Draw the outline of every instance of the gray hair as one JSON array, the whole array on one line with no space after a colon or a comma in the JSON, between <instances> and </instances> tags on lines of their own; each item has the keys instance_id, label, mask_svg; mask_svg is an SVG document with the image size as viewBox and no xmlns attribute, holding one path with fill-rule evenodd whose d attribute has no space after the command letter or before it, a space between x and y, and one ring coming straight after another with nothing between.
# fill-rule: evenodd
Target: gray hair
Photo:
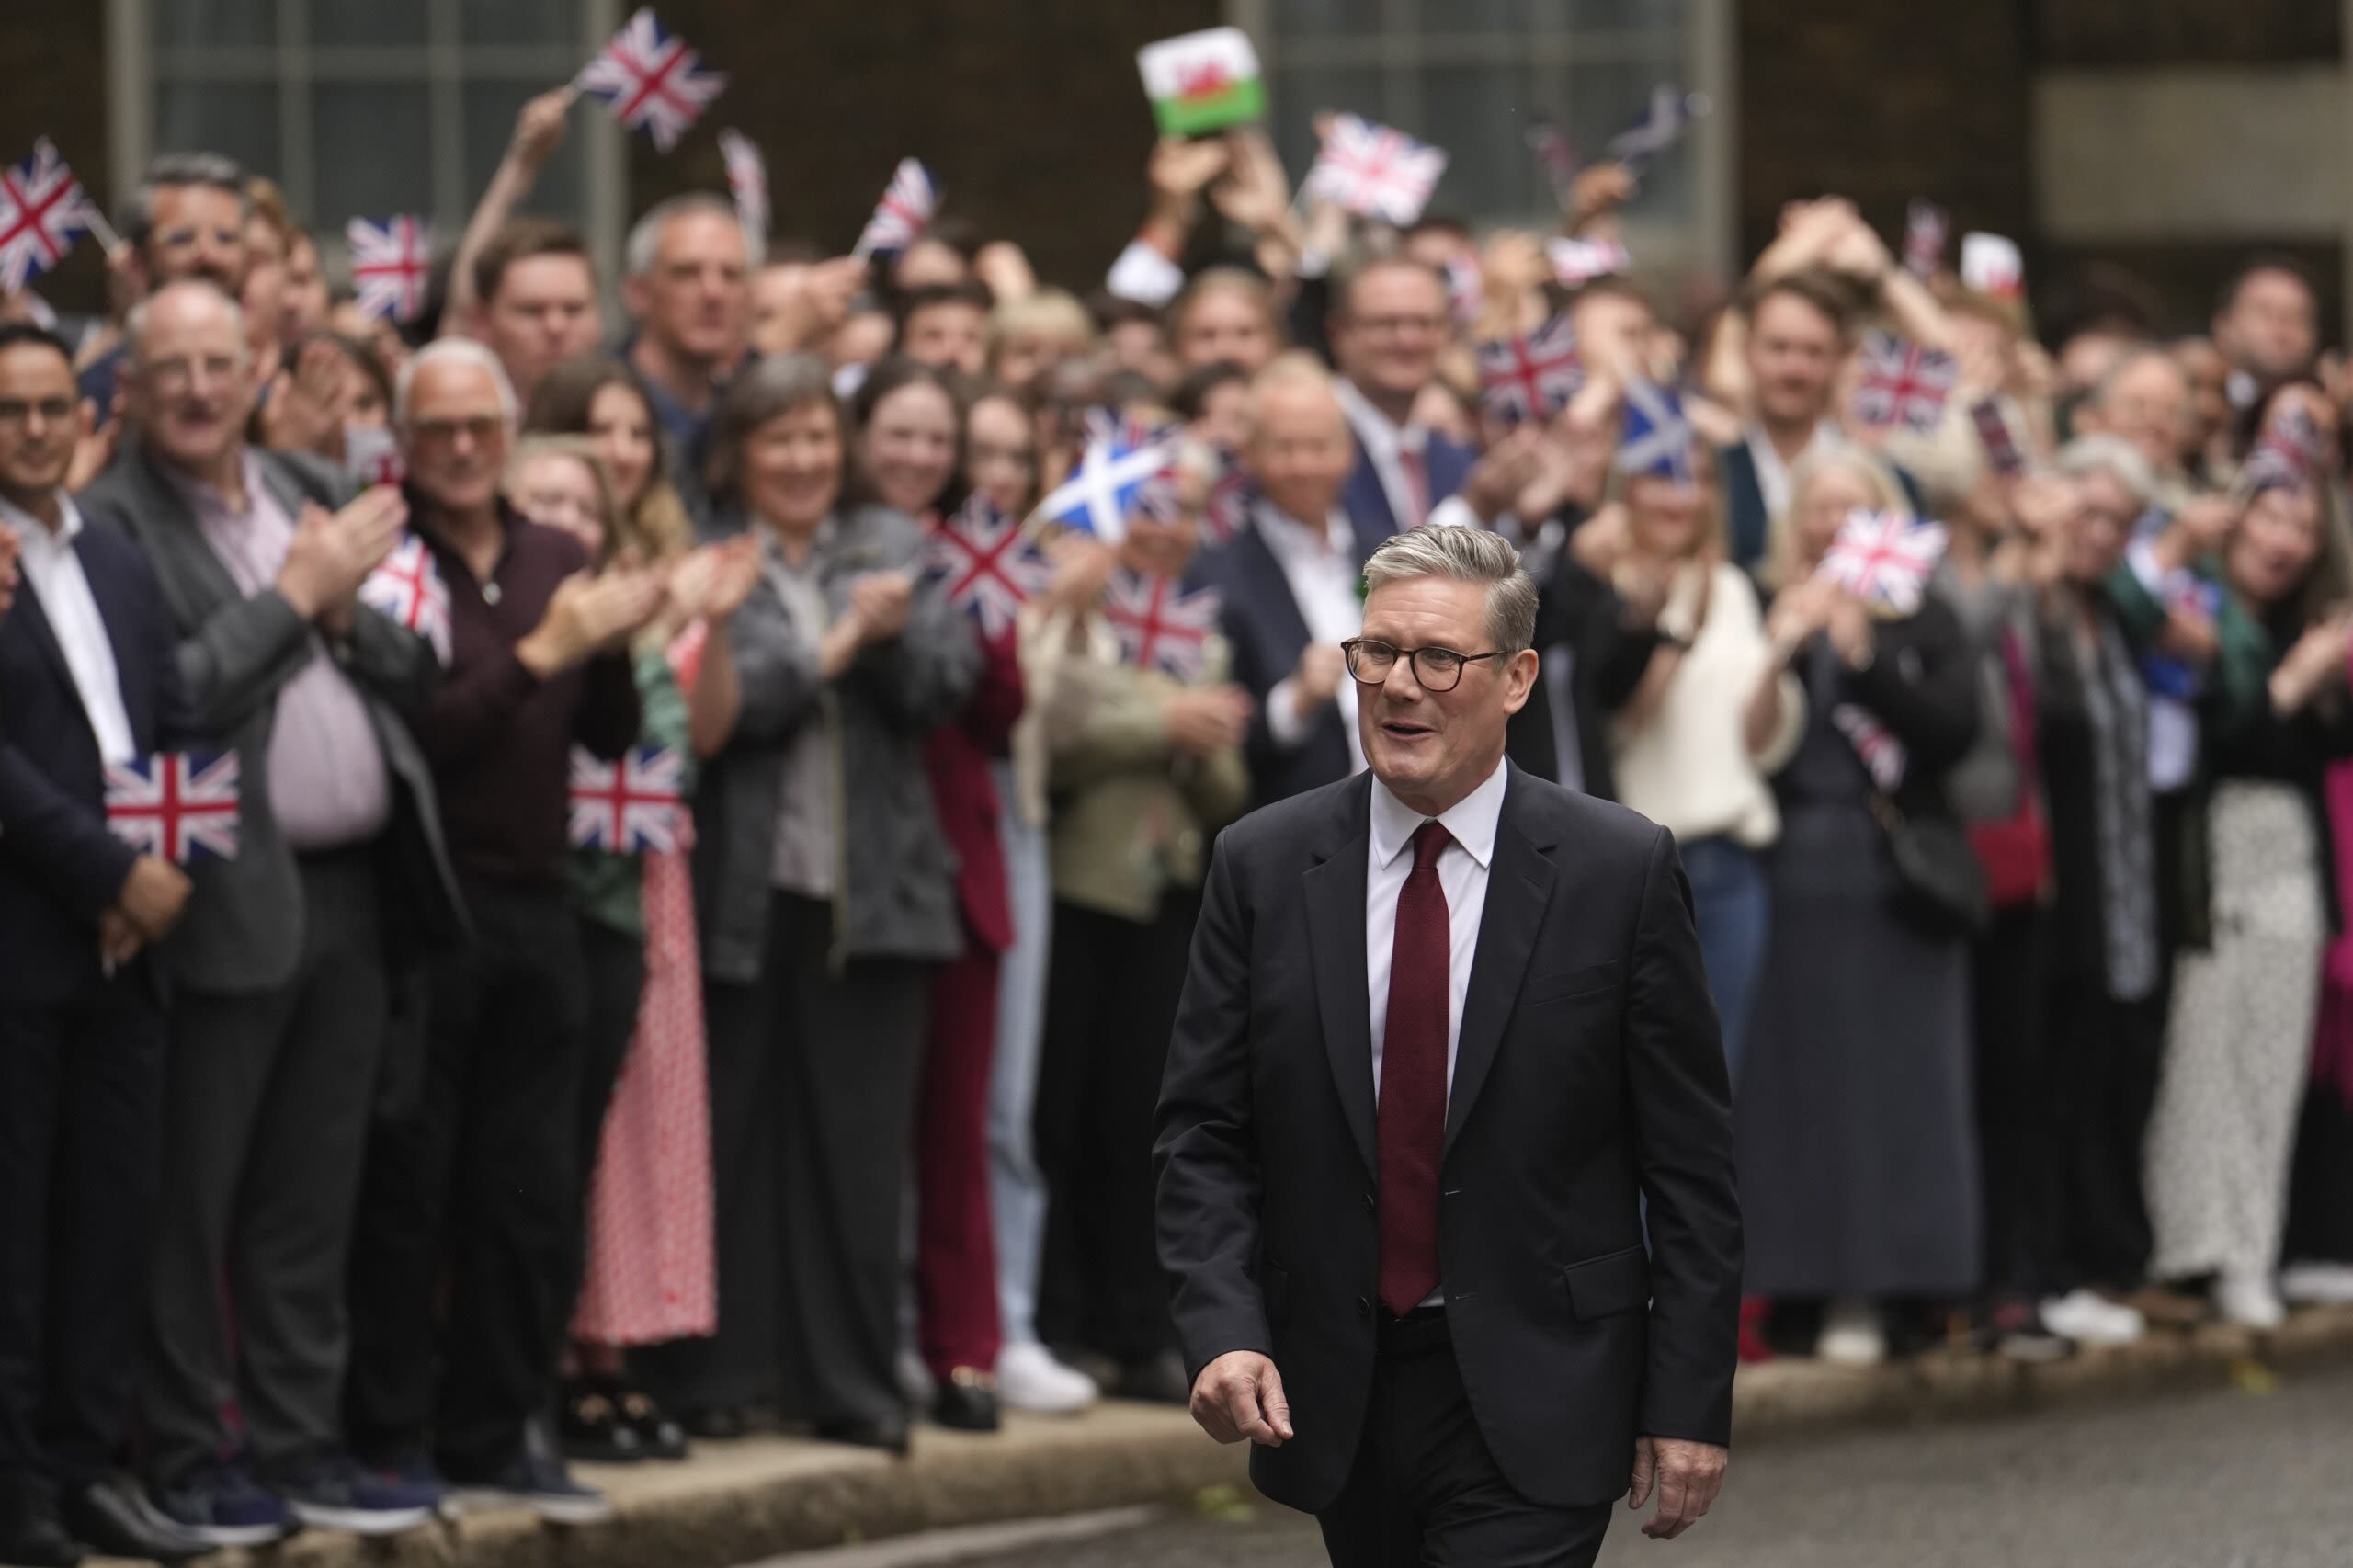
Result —
<instances>
[{"instance_id":1,"label":"gray hair","mask_svg":"<svg viewBox=\"0 0 2353 1568\"><path fill-rule=\"evenodd\" d=\"M240 302L208 278L188 278L168 282L134 304L126 315L122 338L134 368L143 363L143 334L155 303L168 296L193 290L210 298L230 317L241 358L249 357L244 312Z\"/></svg>"},{"instance_id":2,"label":"gray hair","mask_svg":"<svg viewBox=\"0 0 2353 1568\"><path fill-rule=\"evenodd\" d=\"M2099 377L2085 400L2091 407L2105 408L2113 398L2116 389L2124 378L2145 364L2153 362L2163 365L2171 374L2180 388L2185 403L2190 395L2188 376L2176 358L2173 350L2152 343L2143 343L2124 348Z\"/></svg>"},{"instance_id":3,"label":"gray hair","mask_svg":"<svg viewBox=\"0 0 2353 1568\"><path fill-rule=\"evenodd\" d=\"M392 414L394 426L404 430L409 424L414 388L418 374L434 364L467 365L486 373L494 382L506 426L511 434L519 420L519 401L502 362L491 349L472 338L447 335L427 344L402 365L396 381Z\"/></svg>"},{"instance_id":4,"label":"gray hair","mask_svg":"<svg viewBox=\"0 0 2353 1568\"><path fill-rule=\"evenodd\" d=\"M2158 501L2159 478L2141 450L2123 437L2105 433L2075 437L2058 454L2054 463L2059 474L2076 479L2097 473L2107 473L2122 484L2137 506L2144 510Z\"/></svg>"},{"instance_id":5,"label":"gray hair","mask_svg":"<svg viewBox=\"0 0 2353 1568\"><path fill-rule=\"evenodd\" d=\"M712 192L696 191L672 197L654 206L631 229L624 246L624 276L632 278L644 277L653 270L657 259L662 234L671 222L684 217L706 211L722 216L732 222L737 219L737 210L730 200ZM749 264L749 244L746 240L746 260Z\"/></svg>"},{"instance_id":6,"label":"gray hair","mask_svg":"<svg viewBox=\"0 0 2353 1568\"><path fill-rule=\"evenodd\" d=\"M157 195L165 187L204 187L233 194L238 199L241 224L252 215L253 204L243 165L224 154L207 152L165 153L152 159L141 179L120 209L119 226L124 239L135 247L143 247L153 232Z\"/></svg>"},{"instance_id":7,"label":"gray hair","mask_svg":"<svg viewBox=\"0 0 2353 1568\"><path fill-rule=\"evenodd\" d=\"M1363 574L1368 593L1390 582L1436 576L1486 585L1486 631L1497 648L1509 654L1532 647L1538 614L1538 589L1520 564L1518 552L1507 540L1483 528L1458 525L1427 524L1383 540L1370 556Z\"/></svg>"}]
</instances>

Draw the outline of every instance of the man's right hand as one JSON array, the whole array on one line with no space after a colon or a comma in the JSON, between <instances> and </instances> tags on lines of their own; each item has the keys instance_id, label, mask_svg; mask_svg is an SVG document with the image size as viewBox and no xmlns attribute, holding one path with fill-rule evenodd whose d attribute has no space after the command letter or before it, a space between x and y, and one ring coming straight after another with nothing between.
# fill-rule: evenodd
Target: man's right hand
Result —
<instances>
[{"instance_id":1,"label":"man's right hand","mask_svg":"<svg viewBox=\"0 0 2353 1568\"><path fill-rule=\"evenodd\" d=\"M1312 643L1303 650L1292 677L1292 695L1298 718L1308 719L1334 700L1347 674L1345 655L1336 644Z\"/></svg>"},{"instance_id":2,"label":"man's right hand","mask_svg":"<svg viewBox=\"0 0 2353 1568\"><path fill-rule=\"evenodd\" d=\"M1278 1447L1294 1436L1280 1377L1271 1358L1254 1351L1232 1351L1205 1365L1193 1385L1189 1409L1195 1420L1214 1440L1226 1445L1247 1439L1260 1446Z\"/></svg>"},{"instance_id":3,"label":"man's right hand","mask_svg":"<svg viewBox=\"0 0 2353 1568\"><path fill-rule=\"evenodd\" d=\"M159 940L172 929L182 914L191 885L187 874L169 860L147 854L136 859L119 892L117 907L148 942Z\"/></svg>"},{"instance_id":4,"label":"man's right hand","mask_svg":"<svg viewBox=\"0 0 2353 1568\"><path fill-rule=\"evenodd\" d=\"M378 485L363 493L338 512L331 514L314 503L306 504L296 519L295 532L275 586L305 620L317 619L323 612L350 601L365 580L391 554L407 520L407 506L399 489Z\"/></svg>"},{"instance_id":5,"label":"man's right hand","mask_svg":"<svg viewBox=\"0 0 2353 1568\"><path fill-rule=\"evenodd\" d=\"M642 567L617 566L600 574L576 573L560 582L538 626L516 645L517 657L542 679L557 675L615 645L648 622L661 607L665 583L658 573Z\"/></svg>"},{"instance_id":6,"label":"man's right hand","mask_svg":"<svg viewBox=\"0 0 2353 1568\"><path fill-rule=\"evenodd\" d=\"M1246 736L1255 705L1247 692L1238 686L1227 685L1177 692L1169 697L1163 710L1170 744L1182 755L1197 756L1214 755L1238 747Z\"/></svg>"}]
</instances>

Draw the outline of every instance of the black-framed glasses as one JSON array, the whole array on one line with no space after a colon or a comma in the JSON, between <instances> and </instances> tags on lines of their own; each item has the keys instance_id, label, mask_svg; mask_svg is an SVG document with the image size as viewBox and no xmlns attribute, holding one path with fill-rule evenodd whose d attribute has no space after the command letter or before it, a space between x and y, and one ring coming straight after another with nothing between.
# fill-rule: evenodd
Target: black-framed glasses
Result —
<instances>
[{"instance_id":1,"label":"black-framed glasses","mask_svg":"<svg viewBox=\"0 0 2353 1568\"><path fill-rule=\"evenodd\" d=\"M1376 686L1385 683L1400 657L1409 659L1416 683L1434 694L1450 691L1458 686L1466 665L1503 656L1501 650L1472 654L1443 647L1431 646L1406 650L1375 639L1353 638L1341 643L1348 673L1360 685Z\"/></svg>"}]
</instances>

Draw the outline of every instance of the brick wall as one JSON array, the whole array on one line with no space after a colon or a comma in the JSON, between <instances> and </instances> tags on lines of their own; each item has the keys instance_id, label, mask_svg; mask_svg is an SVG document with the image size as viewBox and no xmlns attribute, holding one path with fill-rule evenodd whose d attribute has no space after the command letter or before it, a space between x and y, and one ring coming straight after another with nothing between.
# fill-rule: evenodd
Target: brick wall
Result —
<instances>
[{"instance_id":1,"label":"brick wall","mask_svg":"<svg viewBox=\"0 0 2353 1568\"><path fill-rule=\"evenodd\" d=\"M51 136L90 192L111 206L102 6L95 3L70 5L24 1L0 6L0 161L21 160L38 136ZM103 301L104 263L96 244L81 244L61 271L45 276L40 290L63 310L93 309Z\"/></svg>"}]
</instances>

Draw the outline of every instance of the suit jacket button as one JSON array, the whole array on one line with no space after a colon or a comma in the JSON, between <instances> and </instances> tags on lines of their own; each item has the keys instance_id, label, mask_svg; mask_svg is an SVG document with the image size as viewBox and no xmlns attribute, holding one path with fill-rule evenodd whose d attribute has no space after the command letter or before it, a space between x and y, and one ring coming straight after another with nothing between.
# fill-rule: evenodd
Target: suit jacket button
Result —
<instances>
[{"instance_id":1,"label":"suit jacket button","mask_svg":"<svg viewBox=\"0 0 2353 1568\"><path fill-rule=\"evenodd\" d=\"M1355 1299L1354 1304L1357 1314L1359 1318L1368 1319L1371 1316L1371 1303L1368 1298L1360 1296Z\"/></svg>"}]
</instances>

